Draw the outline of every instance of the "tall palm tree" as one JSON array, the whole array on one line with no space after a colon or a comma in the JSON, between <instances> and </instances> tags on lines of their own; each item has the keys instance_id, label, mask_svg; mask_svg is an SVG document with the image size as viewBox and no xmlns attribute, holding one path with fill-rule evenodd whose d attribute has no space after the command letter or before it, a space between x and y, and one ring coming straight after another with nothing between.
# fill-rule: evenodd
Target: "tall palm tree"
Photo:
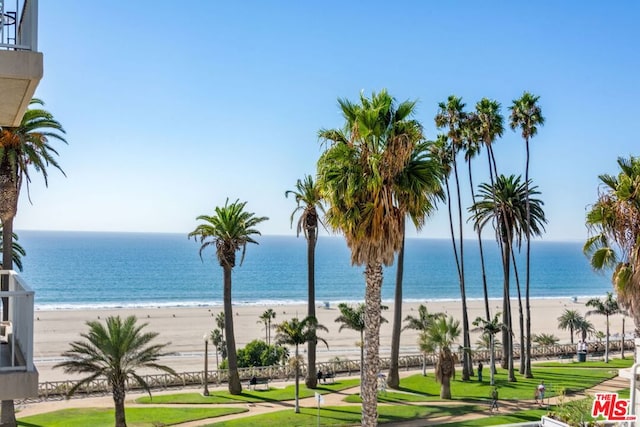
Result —
<instances>
[{"instance_id":1,"label":"tall palm tree","mask_svg":"<svg viewBox=\"0 0 640 427\"><path fill-rule=\"evenodd\" d=\"M19 196L22 184L26 182L27 192L31 181L31 170L42 175L46 186L48 186L48 173L47 168L52 167L65 174L55 158L59 154L51 144L53 140L67 143L63 136L65 132L61 124L55 120L52 114L40 107L44 105L41 100L35 98L30 101L30 106L26 111L18 127L0 127L0 220L2 224L3 244L2 265L5 270L13 270L13 221L16 216ZM15 409L12 400L2 401L0 413L0 423L15 425ZM8 321L9 301L8 297L2 297L2 321ZM0 291L9 291L9 275L4 275L0 280Z\"/></svg>"},{"instance_id":2,"label":"tall palm tree","mask_svg":"<svg viewBox=\"0 0 640 427\"><path fill-rule=\"evenodd\" d=\"M475 119L472 124L481 143L486 148L487 154L490 183L493 186L497 172L495 157L493 151L493 145L498 137L502 137L504 130L503 121L503 117L500 111L501 107L500 102L483 98L475 105ZM485 313L487 322L491 319L489 311L488 293L486 281L483 269L483 284L485 287ZM484 260L481 233L479 239L481 261L484 269ZM472 183L472 203L475 203L475 194L473 190L474 187Z\"/></svg>"},{"instance_id":3,"label":"tall palm tree","mask_svg":"<svg viewBox=\"0 0 640 427\"><path fill-rule=\"evenodd\" d=\"M455 365L457 361L456 355L451 351L451 347L460 335L460 322L449 316L436 319L427 330L420 335L420 347L423 352L438 352L438 357L435 369L435 376L437 381L441 384L440 399L451 399L450 380L455 377Z\"/></svg>"},{"instance_id":4,"label":"tall palm tree","mask_svg":"<svg viewBox=\"0 0 640 427\"><path fill-rule=\"evenodd\" d=\"M294 218L297 212L301 212L297 225L297 237L302 231L307 241L308 293L307 316L315 317L316 313L315 308L315 248L317 243L318 233L318 224L321 222L319 218L318 211L324 213L324 209L322 205L322 197L316 184L311 176L306 175L303 180L298 179L296 183L296 190L290 190L285 192L285 196L294 195L297 205L291 216L291 224L293 225ZM317 383L316 360L316 344L315 340L309 340L307 344L308 348L307 354L308 364L307 376L305 381L307 388L316 388Z\"/></svg>"},{"instance_id":5,"label":"tall palm tree","mask_svg":"<svg viewBox=\"0 0 640 427\"><path fill-rule=\"evenodd\" d=\"M510 273L512 246L520 242L525 232L535 235L542 235L546 219L542 208L543 202L536 198L529 197L540 194L535 186L531 188L520 182L520 177L499 175L493 186L484 183L479 185L478 194L481 199L470 208L475 229L482 229L488 224L492 224L496 230L496 237L501 243L504 284L504 293L505 305L507 313L503 315L503 322L506 327L507 333L503 335L504 348L508 359L509 381L516 381L513 371L513 330L511 318L510 291ZM527 221L526 199L530 199L530 221Z\"/></svg>"},{"instance_id":6,"label":"tall palm tree","mask_svg":"<svg viewBox=\"0 0 640 427\"><path fill-rule=\"evenodd\" d=\"M463 228L462 213L462 202L457 160L458 153L463 148L469 115L464 110L466 105L461 98L451 95L446 102L439 103L439 110L435 117L435 124L439 129L447 128L447 137L450 142L451 158L456 191L458 219L458 243L459 257L456 257L462 306L463 354L463 360L462 381L468 381L472 372L472 365L469 351L471 346L469 332L469 325L466 295ZM448 199L449 206L453 202ZM454 256L458 253L454 250Z\"/></svg>"},{"instance_id":7,"label":"tall palm tree","mask_svg":"<svg viewBox=\"0 0 640 427\"><path fill-rule=\"evenodd\" d=\"M528 183L530 182L529 171L530 150L529 143L530 139L537 134L538 128L543 125L545 120L542 115L540 106L538 105L539 97L525 91L521 98L514 100L511 107L510 126L512 130L520 129L522 137L525 141L526 153L525 182L528 191ZM527 312L526 321L527 337L525 351L525 377L532 377L531 370L531 337L530 288L530 246L531 236L527 231L526 236L526 277L525 286L526 314ZM526 205L527 217L528 222L530 219L530 203L527 195Z\"/></svg>"},{"instance_id":8,"label":"tall palm tree","mask_svg":"<svg viewBox=\"0 0 640 427\"><path fill-rule=\"evenodd\" d=\"M433 322L437 319L445 316L444 313L439 312L433 313L429 313L427 307L421 303L418 309L418 316L408 315L404 320L406 323L402 330L412 329L422 332L426 332ZM426 376L426 353L422 351L423 361L423 376Z\"/></svg>"},{"instance_id":9,"label":"tall palm tree","mask_svg":"<svg viewBox=\"0 0 640 427\"><path fill-rule=\"evenodd\" d=\"M12 251L12 258L13 264L19 271L23 271L22 257L26 256L26 252L24 248L18 243L19 238L17 234L13 232ZM1 230L2 228L2 224L0 224L0 247L2 247L3 243ZM2 263L0 261L0 268L2 267Z\"/></svg>"},{"instance_id":10,"label":"tall palm tree","mask_svg":"<svg viewBox=\"0 0 640 427\"><path fill-rule=\"evenodd\" d=\"M258 244L252 236L261 234L255 227L262 222L268 219L267 217L257 217L252 213L245 210L246 202L236 201L230 204L228 198L224 206L215 208L215 212L213 216L201 215L197 217L197 221L205 221L199 225L187 236L195 238L201 245L199 253L201 258L203 250L210 246L214 245L216 249L216 255L223 272L223 295L225 338L227 345L229 380L228 386L230 394L240 394L242 390L238 372L234 330L231 292L232 286L232 271L236 264L236 252L241 250L240 266L242 264L245 256L247 243Z\"/></svg>"},{"instance_id":11,"label":"tall palm tree","mask_svg":"<svg viewBox=\"0 0 640 427\"><path fill-rule=\"evenodd\" d=\"M265 342L270 346L271 330L271 321L276 318L276 312L271 308L269 308L260 315L260 319L257 323L263 323L265 327Z\"/></svg>"},{"instance_id":12,"label":"tall palm tree","mask_svg":"<svg viewBox=\"0 0 640 427\"><path fill-rule=\"evenodd\" d=\"M570 331L571 338L569 343L574 344L573 336L577 328L584 319L582 315L578 311L574 310L565 309L565 310L559 318L558 316L558 328L561 329Z\"/></svg>"},{"instance_id":13,"label":"tall palm tree","mask_svg":"<svg viewBox=\"0 0 640 427\"><path fill-rule=\"evenodd\" d=\"M340 332L344 329L350 329L359 332L360 336L360 340L359 344L360 350L360 363L361 383L364 375L364 335L366 327L366 323L365 316L366 308L365 304L359 304L353 307L345 303L339 303L338 308L341 314L335 320L335 322L340 323L339 332ZM387 322L385 318L381 317L380 322L383 323ZM381 310L385 310L389 307L381 306Z\"/></svg>"},{"instance_id":14,"label":"tall palm tree","mask_svg":"<svg viewBox=\"0 0 640 427\"><path fill-rule=\"evenodd\" d=\"M171 343L155 344L150 344L159 334L154 332L141 332L148 323L138 324L135 316L130 316L123 320L118 316L111 316L106 319L105 325L97 321L88 321L89 332L80 334L84 340L70 342L70 349L61 355L69 359L55 365L54 368L61 368L67 373L87 374L88 376L78 381L68 392L68 396L72 395L83 385L88 384L99 378L105 378L111 387L115 408L115 427L126 427L125 406L126 383L132 379L151 395L150 387L136 371L141 368L150 368L157 369L176 375L171 368L157 363L158 359L169 354L162 351Z\"/></svg>"},{"instance_id":15,"label":"tall palm tree","mask_svg":"<svg viewBox=\"0 0 640 427\"><path fill-rule=\"evenodd\" d=\"M638 237L640 233L640 157L631 156L627 158L618 158L619 173L614 176L606 174L598 176L602 184L598 198L587 214L586 223L590 232L590 236L582 249L590 259L591 265L595 270L612 269L612 281L620 304L629 310L629 314L634 318L636 332L640 334L640 241Z\"/></svg>"},{"instance_id":16,"label":"tall palm tree","mask_svg":"<svg viewBox=\"0 0 640 427\"><path fill-rule=\"evenodd\" d=\"M496 371L495 364L495 356L496 340L495 335L505 329L505 324L499 321L500 313L496 313L491 321L478 317L476 319L473 323L477 330L482 331L483 336L488 338L489 342L490 360L490 385L495 385L495 375Z\"/></svg>"},{"instance_id":17,"label":"tall palm tree","mask_svg":"<svg viewBox=\"0 0 640 427\"><path fill-rule=\"evenodd\" d=\"M420 127L416 121L411 119L415 106L415 101L405 101L396 106L395 101L385 89L369 98L361 94L359 104L343 99L338 100L346 124L340 129L321 129L318 136L329 144L318 162L318 184L322 195L328 206L326 218L327 225L334 231L342 232L351 251L351 260L353 264L365 266L365 317L366 323L364 343L366 351L362 389L362 424L368 426L377 425L377 384L379 369L379 342L381 294L383 275L382 265L391 265L402 244L402 223L407 213L398 201L409 189L400 188L398 181L408 164L417 145L415 133Z\"/></svg>"},{"instance_id":18,"label":"tall palm tree","mask_svg":"<svg viewBox=\"0 0 640 427\"><path fill-rule=\"evenodd\" d=\"M441 186L442 174L442 169L439 161L431 156L433 142L420 142L416 147L404 172L398 179L399 187L411 189L404 194L400 195L399 202L407 213L417 230L421 230L427 217L435 210L435 205L438 200L444 200L444 193ZM400 338L402 327L402 305L403 299L402 295L405 245L405 220L403 217L402 226L402 241L396 264L396 278L394 300L394 315L393 320L390 365L387 381L387 386L398 389L400 380L399 375L399 360Z\"/></svg>"},{"instance_id":19,"label":"tall palm tree","mask_svg":"<svg viewBox=\"0 0 640 427\"><path fill-rule=\"evenodd\" d=\"M328 347L327 341L317 335L318 330L328 332L327 328L319 323L315 317L309 316L300 321L297 317L276 325L276 342L280 345L295 345L295 413L300 413L299 404L299 345L303 344L309 341L322 341Z\"/></svg>"},{"instance_id":20,"label":"tall palm tree","mask_svg":"<svg viewBox=\"0 0 640 427\"><path fill-rule=\"evenodd\" d=\"M609 359L609 348L610 326L609 318L611 315L620 314L622 311L617 301L611 292L607 292L605 299L603 301L599 298L593 298L587 301L586 306L594 309L586 312L587 316L595 314L600 315L604 315L606 318L606 333L605 356L605 363L608 363Z\"/></svg>"}]
</instances>

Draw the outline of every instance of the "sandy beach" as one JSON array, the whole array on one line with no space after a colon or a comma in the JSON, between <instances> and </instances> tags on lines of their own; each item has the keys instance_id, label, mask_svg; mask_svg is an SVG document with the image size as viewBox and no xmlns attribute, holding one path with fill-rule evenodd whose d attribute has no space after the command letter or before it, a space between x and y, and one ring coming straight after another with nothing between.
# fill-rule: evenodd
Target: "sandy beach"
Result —
<instances>
[{"instance_id":1,"label":"sandy beach","mask_svg":"<svg viewBox=\"0 0 640 427\"><path fill-rule=\"evenodd\" d=\"M62 359L60 355L68 348L68 343L80 338L80 333L87 331L86 320L103 320L110 315L130 316L135 314L140 320L148 323L147 331L159 332L158 341L171 343L166 350L177 354L161 361L178 371L195 371L203 369L204 336L215 327L214 319L221 308L200 307L196 308L151 308L127 309L35 311L35 361L40 374L40 381L56 381L70 378L62 370L51 368ZM318 360L323 361L336 357L359 359L359 333L344 329L338 333L340 324L335 322L340 312L334 304L329 307L320 304L316 311L319 322L328 328L329 332L322 335L328 341L329 349L320 343L318 347ZM277 312L276 323L296 316L305 317L306 305L283 305L257 306L234 306L234 325L238 349L254 339L265 339L265 329L258 317L268 308L273 308ZM584 315L588 309L585 305L586 299L573 300L569 298L555 299L532 299L532 334L548 333L556 335L562 343L569 343L569 331L558 330L557 319L566 309L573 309ZM461 303L457 301L426 301L429 312L444 312L461 320ZM405 330L401 336L401 354L418 354L416 343L418 334L412 330ZM391 339L391 323L381 325L381 357L388 356ZM484 314L484 303L480 300L468 301L470 321ZM617 315L610 318L611 335L619 337L622 331L622 316ZM606 323L604 316L593 315L588 317L598 331L605 331ZM403 318L410 314L417 315L417 309L420 303L403 303ZM492 313L500 311L502 305L500 300L491 300ZM633 321L628 317L624 328L627 334L633 332ZM389 310L383 311L383 316L391 321L394 306L389 303ZM511 305L514 313L514 328L517 328L517 300ZM215 369L215 355L210 345L210 369ZM471 338L473 345L479 334L474 332Z\"/></svg>"}]
</instances>

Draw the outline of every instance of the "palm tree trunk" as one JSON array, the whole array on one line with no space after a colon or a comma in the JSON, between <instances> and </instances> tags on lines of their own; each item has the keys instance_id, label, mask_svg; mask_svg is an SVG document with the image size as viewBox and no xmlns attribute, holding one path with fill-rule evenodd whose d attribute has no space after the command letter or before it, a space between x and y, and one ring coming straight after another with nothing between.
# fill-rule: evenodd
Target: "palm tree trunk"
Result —
<instances>
[{"instance_id":1,"label":"palm tree trunk","mask_svg":"<svg viewBox=\"0 0 640 427\"><path fill-rule=\"evenodd\" d=\"M606 332L605 353L605 363L609 363L609 341L610 331L609 316L607 313L606 318Z\"/></svg>"},{"instance_id":2,"label":"palm tree trunk","mask_svg":"<svg viewBox=\"0 0 640 427\"><path fill-rule=\"evenodd\" d=\"M225 318L225 331L226 339L229 377L228 388L230 394L235 395L240 394L242 390L241 382L240 382L237 364L237 357L233 321L233 314L231 292L231 280L232 268L227 265L223 265L224 279L224 284L223 299Z\"/></svg>"},{"instance_id":3,"label":"palm tree trunk","mask_svg":"<svg viewBox=\"0 0 640 427\"><path fill-rule=\"evenodd\" d=\"M3 235L2 264L4 270L13 270L12 246L13 240L13 218L9 218L4 221L2 231ZM16 426L15 409L14 400L1 400L0 423L4 426ZM6 297L2 297L2 321L9 321L9 299ZM0 279L0 290L5 291L9 291L9 275L3 275Z\"/></svg>"},{"instance_id":4,"label":"palm tree trunk","mask_svg":"<svg viewBox=\"0 0 640 427\"><path fill-rule=\"evenodd\" d=\"M515 382L513 353L513 342L512 338L513 334L510 295L510 260L511 246L509 241L503 241L503 253L504 285L504 304L506 314L503 319L503 322L506 326L506 334L503 334L504 342L504 353L506 353L508 374L508 380L511 382Z\"/></svg>"},{"instance_id":5,"label":"palm tree trunk","mask_svg":"<svg viewBox=\"0 0 640 427\"><path fill-rule=\"evenodd\" d=\"M114 384L112 389L115 411L115 427L126 427L126 421L124 401L125 401L125 389L124 382L120 384Z\"/></svg>"},{"instance_id":6,"label":"palm tree trunk","mask_svg":"<svg viewBox=\"0 0 640 427\"><path fill-rule=\"evenodd\" d=\"M463 223L462 218L462 204L457 163L454 156L453 164L456 186L458 214L460 261L459 260L460 270L460 276L459 276L461 296L463 323L463 358L462 381L468 381L472 372L471 360L469 352L470 344L468 313L466 298L464 259Z\"/></svg>"},{"instance_id":7,"label":"palm tree trunk","mask_svg":"<svg viewBox=\"0 0 640 427\"><path fill-rule=\"evenodd\" d=\"M489 301L487 279L486 274L484 257L483 244L481 235L481 231L479 228L477 232L479 247L479 251L481 264L481 268L483 287L484 300L485 306L485 314L487 322L491 321L490 314ZM475 206L476 202L473 181L472 170L471 166L471 162L469 159L468 166L469 182L471 191L472 201L472 206ZM474 209L474 215L476 212Z\"/></svg>"},{"instance_id":8,"label":"palm tree trunk","mask_svg":"<svg viewBox=\"0 0 640 427\"><path fill-rule=\"evenodd\" d=\"M530 244L531 240L530 219L531 221L530 212L529 185L529 162L530 158L529 147L529 139L527 136L526 141L526 165L525 170L526 208L526 218L527 222L526 237L526 282L525 286L527 319L526 324L526 340L525 357L524 361L525 365L525 377L529 378L533 377L531 369L531 328L530 293Z\"/></svg>"},{"instance_id":9,"label":"palm tree trunk","mask_svg":"<svg viewBox=\"0 0 640 427\"><path fill-rule=\"evenodd\" d=\"M315 302L315 248L317 239L315 228L309 228L308 233L307 255L308 271L308 316L316 317ZM307 376L305 382L306 386L311 389L315 389L317 385L316 358L316 340L309 340L307 344L307 356L308 360L307 369Z\"/></svg>"},{"instance_id":10,"label":"palm tree trunk","mask_svg":"<svg viewBox=\"0 0 640 427\"><path fill-rule=\"evenodd\" d=\"M519 373L524 375L525 371L525 359L524 352L525 348L524 325L524 315L521 294L521 289L520 285L518 269L516 261L515 254L512 246L511 251L511 259L513 263L514 275L516 282L516 286L518 298L519 320L520 344L520 362Z\"/></svg>"},{"instance_id":11,"label":"palm tree trunk","mask_svg":"<svg viewBox=\"0 0 640 427\"><path fill-rule=\"evenodd\" d=\"M402 293L403 272L405 243L405 222L403 218L402 223L402 241L397 260L396 281L394 303L394 312L392 336L390 367L388 375L387 385L394 389L399 389L399 353L401 329L402 317Z\"/></svg>"},{"instance_id":12,"label":"palm tree trunk","mask_svg":"<svg viewBox=\"0 0 640 427\"><path fill-rule=\"evenodd\" d=\"M496 369L495 368L495 337L493 333L490 336L490 385L494 386L495 384L495 373Z\"/></svg>"},{"instance_id":13,"label":"palm tree trunk","mask_svg":"<svg viewBox=\"0 0 640 427\"><path fill-rule=\"evenodd\" d=\"M295 405L294 412L296 413L300 413L299 400L299 347L297 343L295 346Z\"/></svg>"},{"instance_id":14,"label":"palm tree trunk","mask_svg":"<svg viewBox=\"0 0 640 427\"><path fill-rule=\"evenodd\" d=\"M365 273L366 284L365 295L365 353L363 383L361 386L362 408L362 426L366 427L377 426L378 415L377 410L377 380L379 372L379 351L381 312L381 289L383 278L382 265L378 262L370 262L366 264Z\"/></svg>"}]
</instances>

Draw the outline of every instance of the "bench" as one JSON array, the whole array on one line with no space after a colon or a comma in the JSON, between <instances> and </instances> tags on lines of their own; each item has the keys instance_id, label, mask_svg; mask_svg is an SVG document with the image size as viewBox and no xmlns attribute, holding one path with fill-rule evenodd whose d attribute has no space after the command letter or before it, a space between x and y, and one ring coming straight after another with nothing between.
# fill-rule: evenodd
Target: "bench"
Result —
<instances>
[{"instance_id":1,"label":"bench","mask_svg":"<svg viewBox=\"0 0 640 427\"><path fill-rule=\"evenodd\" d=\"M321 378L318 380L322 381L322 383L326 384L327 382L327 380L331 380L331 383L335 383L335 373L323 373Z\"/></svg>"},{"instance_id":2,"label":"bench","mask_svg":"<svg viewBox=\"0 0 640 427\"><path fill-rule=\"evenodd\" d=\"M248 386L249 390L255 390L257 385L263 385L265 390L269 390L269 378L257 378L253 377L255 378L250 379L248 383Z\"/></svg>"}]
</instances>

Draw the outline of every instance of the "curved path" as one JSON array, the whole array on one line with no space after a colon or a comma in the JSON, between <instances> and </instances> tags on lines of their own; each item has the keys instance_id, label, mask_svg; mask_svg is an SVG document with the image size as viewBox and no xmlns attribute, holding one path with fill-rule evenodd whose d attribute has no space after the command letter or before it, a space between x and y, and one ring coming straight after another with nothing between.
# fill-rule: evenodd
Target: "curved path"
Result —
<instances>
[{"instance_id":1,"label":"curved path","mask_svg":"<svg viewBox=\"0 0 640 427\"><path fill-rule=\"evenodd\" d=\"M405 402L401 404L413 405L450 406L472 404L485 405L485 410L466 414L436 417L384 424L385 426L402 427L414 427L434 425L439 425L444 423L457 422L485 417L491 414L485 401L455 401ZM40 402L26 405L19 407L18 417L23 417L63 409L83 407L112 407L114 403L110 395L102 397L90 397L79 399ZM266 402L227 404L217 406L246 408L248 412L184 423L175 425L182 427L196 427L219 422L288 409L293 411L294 401L276 401ZM583 398L588 394L593 394L597 392L615 392L629 387L628 379L618 377L605 381L584 392L564 397L565 401ZM343 402L345 397L359 392L359 386L323 395L324 402L321 406L353 406L354 404ZM533 400L503 400L499 402L500 408L498 412L502 414L535 408ZM317 408L317 403L313 396L299 400L300 407L306 407ZM138 406L149 407L148 404L137 404L130 398L126 404L128 408ZM553 405L558 403L558 397L552 397L544 404ZM202 403L191 405L181 405L181 407L202 407ZM173 390L154 394L174 394L177 390ZM281 382L276 386L284 386L288 383ZM405 372L404 375L411 375L415 372ZM226 388L212 388L212 390L222 390ZM174 405L153 405L157 406L176 406Z\"/></svg>"}]
</instances>

